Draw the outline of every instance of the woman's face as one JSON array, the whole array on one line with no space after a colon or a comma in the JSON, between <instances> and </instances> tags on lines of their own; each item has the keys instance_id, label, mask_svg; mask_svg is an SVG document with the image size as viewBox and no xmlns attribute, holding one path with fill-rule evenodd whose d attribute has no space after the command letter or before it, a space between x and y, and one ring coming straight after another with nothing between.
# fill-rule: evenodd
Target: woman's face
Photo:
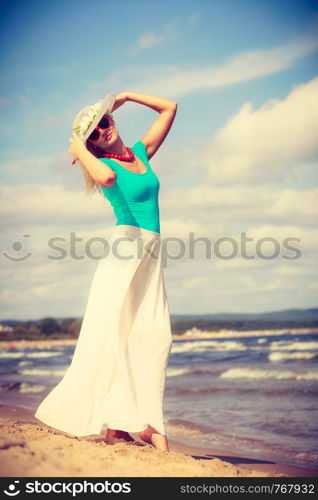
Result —
<instances>
[{"instance_id":1,"label":"woman's face","mask_svg":"<svg viewBox=\"0 0 318 500\"><path fill-rule=\"evenodd\" d=\"M105 150L106 150L109 145L113 144L117 140L119 136L117 128L115 127L115 123L112 117L111 117L107 115L108 121L109 119L109 124L110 126L106 129L102 129L97 126L96 128L99 132L100 135L98 140L96 141L92 141L92 143L96 146Z\"/></svg>"}]
</instances>

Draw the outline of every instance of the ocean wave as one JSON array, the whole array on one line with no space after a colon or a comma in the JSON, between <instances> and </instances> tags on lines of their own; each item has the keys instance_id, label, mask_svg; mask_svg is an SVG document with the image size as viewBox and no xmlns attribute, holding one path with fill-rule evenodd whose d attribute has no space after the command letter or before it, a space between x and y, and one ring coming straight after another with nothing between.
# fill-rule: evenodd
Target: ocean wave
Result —
<instances>
[{"instance_id":1,"label":"ocean wave","mask_svg":"<svg viewBox=\"0 0 318 500\"><path fill-rule=\"evenodd\" d=\"M293 359L298 360L315 358L317 355L317 353L308 352L304 351L300 352L284 352L276 351L278 352L273 352L268 355L268 360L274 362L288 360Z\"/></svg>"},{"instance_id":2,"label":"ocean wave","mask_svg":"<svg viewBox=\"0 0 318 500\"><path fill-rule=\"evenodd\" d=\"M311 342L302 341L294 342L282 341L284 340L280 341L276 341L272 342L269 346L269 349L274 350L296 350L294 351L301 350L318 350L318 342L313 341Z\"/></svg>"},{"instance_id":3,"label":"ocean wave","mask_svg":"<svg viewBox=\"0 0 318 500\"><path fill-rule=\"evenodd\" d=\"M186 395L205 394L209 394L221 392L222 393L228 391L228 389L218 388L213 387L199 388L183 387L185 388L171 387L167 387L166 390L167 393L171 393L177 396L178 395Z\"/></svg>"},{"instance_id":4,"label":"ocean wave","mask_svg":"<svg viewBox=\"0 0 318 500\"><path fill-rule=\"evenodd\" d=\"M20 351L18 352L0 352L0 358L47 358L64 355L63 354L63 352L55 352L57 351L51 352L42 351L38 352L28 352Z\"/></svg>"},{"instance_id":5,"label":"ocean wave","mask_svg":"<svg viewBox=\"0 0 318 500\"><path fill-rule=\"evenodd\" d=\"M215 429L209 426L197 424L189 420L185 420L177 418L171 418L166 421L167 427L172 437L183 443L193 445L206 447L207 457L219 457L213 450L218 449L224 450L224 456L227 450L231 452L234 450L242 456L248 456L252 459L259 460L260 455L264 460L275 461L279 463L284 463L300 467L307 466L317 470L317 453L305 453L282 442L268 442L268 433L263 434L260 430L256 435L247 436L236 433L236 429L232 430L231 426L226 425L222 428L218 427ZM310 446L308 438L307 440L308 446Z\"/></svg>"},{"instance_id":6,"label":"ocean wave","mask_svg":"<svg viewBox=\"0 0 318 500\"><path fill-rule=\"evenodd\" d=\"M263 394L276 396L277 395L287 395L287 394L291 397L299 395L304 396L317 396L318 394L318 390L300 388L302 389L288 388L276 389L270 388L272 389L267 389L261 390L261 392L265 393Z\"/></svg>"},{"instance_id":7,"label":"ocean wave","mask_svg":"<svg viewBox=\"0 0 318 500\"><path fill-rule=\"evenodd\" d=\"M304 452L300 452L295 455L295 459L301 460L305 462L309 461L309 463L312 463L316 465L318 464L318 456L317 452L316 454Z\"/></svg>"},{"instance_id":8,"label":"ocean wave","mask_svg":"<svg viewBox=\"0 0 318 500\"><path fill-rule=\"evenodd\" d=\"M0 358L19 358L24 357L24 353L20 352L0 352Z\"/></svg>"},{"instance_id":9,"label":"ocean wave","mask_svg":"<svg viewBox=\"0 0 318 500\"><path fill-rule=\"evenodd\" d=\"M197 375L203 375L218 376L221 372L222 374L222 370L218 369L217 370L212 368L208 369L204 368L198 368L195 366L191 366L189 367L168 367L167 372L167 377L171 377L188 374Z\"/></svg>"},{"instance_id":10,"label":"ocean wave","mask_svg":"<svg viewBox=\"0 0 318 500\"><path fill-rule=\"evenodd\" d=\"M187 434L209 434L214 432L215 430L213 427L197 423L183 419L173 418L167 420L167 424L168 426L173 428L174 431L179 431L183 433L184 433L185 430Z\"/></svg>"},{"instance_id":11,"label":"ocean wave","mask_svg":"<svg viewBox=\"0 0 318 500\"><path fill-rule=\"evenodd\" d=\"M33 384L25 382L22 382L20 386L20 392L23 393L41 393L47 390L49 388L45 385L37 384Z\"/></svg>"},{"instance_id":12,"label":"ocean wave","mask_svg":"<svg viewBox=\"0 0 318 500\"><path fill-rule=\"evenodd\" d=\"M64 369L49 370L39 369L31 369L19 370L20 375L27 375L51 377L61 377L65 374L66 370L66 368Z\"/></svg>"},{"instance_id":13,"label":"ocean wave","mask_svg":"<svg viewBox=\"0 0 318 500\"><path fill-rule=\"evenodd\" d=\"M268 379L272 378L277 379L285 379L306 380L318 380L318 373L316 372L297 373L292 371L275 371L255 369L243 368L232 368L220 374L220 378L227 378L234 379L238 378L261 379Z\"/></svg>"},{"instance_id":14,"label":"ocean wave","mask_svg":"<svg viewBox=\"0 0 318 500\"><path fill-rule=\"evenodd\" d=\"M26 354L25 357L30 358L48 358L53 357L60 356L64 354L63 352L58 352L56 351L52 352L48 352L42 351L41 352L37 352L29 353Z\"/></svg>"},{"instance_id":15,"label":"ocean wave","mask_svg":"<svg viewBox=\"0 0 318 500\"><path fill-rule=\"evenodd\" d=\"M271 396L279 396L288 395L289 397L298 396L318 396L318 390L313 389L295 388L288 387L284 388L275 388L251 387L238 387L234 386L228 387L181 387L173 386L171 387L166 387L166 393L175 396L188 396L216 394L220 393L221 394L231 393L238 394L263 394Z\"/></svg>"},{"instance_id":16,"label":"ocean wave","mask_svg":"<svg viewBox=\"0 0 318 500\"><path fill-rule=\"evenodd\" d=\"M240 351L245 350L248 348L245 343L230 340L226 341L211 341L213 340L204 341L197 340L195 341L185 341L181 342L173 343L171 353L195 352L210 351Z\"/></svg>"},{"instance_id":17,"label":"ocean wave","mask_svg":"<svg viewBox=\"0 0 318 500\"><path fill-rule=\"evenodd\" d=\"M14 391L18 391L21 393L41 393L47 390L48 386L41 384L33 384L33 383L18 381L20 382L10 382L4 383L0 385L0 391L3 392Z\"/></svg>"},{"instance_id":18,"label":"ocean wave","mask_svg":"<svg viewBox=\"0 0 318 500\"><path fill-rule=\"evenodd\" d=\"M192 372L190 368L168 368L167 371L167 377L172 377L181 375Z\"/></svg>"},{"instance_id":19,"label":"ocean wave","mask_svg":"<svg viewBox=\"0 0 318 500\"><path fill-rule=\"evenodd\" d=\"M5 383L1 383L0 386L0 390L1 392L5 392L13 390L19 390L21 383L22 382L9 382Z\"/></svg>"}]
</instances>

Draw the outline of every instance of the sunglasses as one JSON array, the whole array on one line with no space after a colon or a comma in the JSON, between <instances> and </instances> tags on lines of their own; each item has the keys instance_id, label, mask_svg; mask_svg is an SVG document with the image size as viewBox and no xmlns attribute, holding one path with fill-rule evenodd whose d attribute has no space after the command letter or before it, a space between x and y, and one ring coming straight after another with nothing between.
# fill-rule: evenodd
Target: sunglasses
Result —
<instances>
[{"instance_id":1,"label":"sunglasses","mask_svg":"<svg viewBox=\"0 0 318 500\"><path fill-rule=\"evenodd\" d=\"M104 130L110 127L111 126L111 122L110 118L106 115L104 115L96 127L92 132L88 138L90 140L94 142L98 141L100 138L100 133L98 129L100 129Z\"/></svg>"}]
</instances>

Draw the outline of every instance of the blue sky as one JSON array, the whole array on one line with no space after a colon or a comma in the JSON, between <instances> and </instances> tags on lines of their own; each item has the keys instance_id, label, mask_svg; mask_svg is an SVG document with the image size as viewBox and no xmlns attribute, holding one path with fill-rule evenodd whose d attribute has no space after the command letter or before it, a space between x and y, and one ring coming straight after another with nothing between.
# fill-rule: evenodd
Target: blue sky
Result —
<instances>
[{"instance_id":1,"label":"blue sky","mask_svg":"<svg viewBox=\"0 0 318 500\"><path fill-rule=\"evenodd\" d=\"M72 166L68 148L71 125L74 117L81 108L100 99L108 92L119 93L127 90L157 95L177 100L178 112L170 133L151 162L161 181L160 201L162 237L178 236L187 242L189 232L207 236L211 241L223 236L239 241L242 231L255 238L250 250L255 250L255 240L274 237L282 249L284 238L298 237L302 258L287 261L282 258L247 261L241 258L208 260L201 255L169 262L165 273L171 313L255 312L297 307L314 307L317 303L317 282L314 270L317 244L317 138L318 8L315 1L248 0L147 2L69 1L42 2L34 1L4 2L1 8L1 44L3 49L1 81L1 185L3 204L2 250L11 255L30 251L32 257L17 263L2 255L2 318L35 318L45 316L82 316L96 261L91 259L76 260L69 255L58 262L48 258L48 240L56 235L68 238L72 230L86 239L110 234L115 221L110 207L98 194L86 198L81 172ZM157 115L154 111L130 101L114 113L124 143L131 145L143 135Z\"/></svg>"}]
</instances>

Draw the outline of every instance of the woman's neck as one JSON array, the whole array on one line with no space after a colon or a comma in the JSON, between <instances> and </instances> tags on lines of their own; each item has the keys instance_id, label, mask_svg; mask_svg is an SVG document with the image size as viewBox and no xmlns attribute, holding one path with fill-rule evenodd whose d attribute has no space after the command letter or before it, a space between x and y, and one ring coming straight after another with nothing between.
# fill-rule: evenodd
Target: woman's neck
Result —
<instances>
[{"instance_id":1,"label":"woman's neck","mask_svg":"<svg viewBox=\"0 0 318 500\"><path fill-rule=\"evenodd\" d=\"M104 148L103 149L104 153L108 153L117 155L122 156L124 156L126 152L126 148L123 142L120 137L114 142L114 143L108 146L108 145Z\"/></svg>"}]
</instances>

